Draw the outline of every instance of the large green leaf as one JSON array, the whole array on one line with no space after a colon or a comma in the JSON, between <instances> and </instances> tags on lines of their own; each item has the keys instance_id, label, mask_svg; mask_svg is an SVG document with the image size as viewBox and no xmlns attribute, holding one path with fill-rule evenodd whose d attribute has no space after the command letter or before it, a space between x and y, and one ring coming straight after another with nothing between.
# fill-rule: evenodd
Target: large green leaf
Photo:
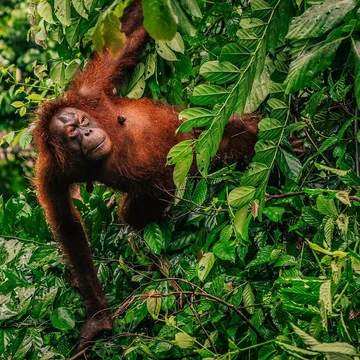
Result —
<instances>
[{"instance_id":1,"label":"large green leaf","mask_svg":"<svg viewBox=\"0 0 360 360\"><path fill-rule=\"evenodd\" d=\"M185 35L195 36L196 34L196 29L192 22L185 13L180 5L179 1L177 0L167 0L170 2L175 14L178 19L178 25L182 33L187 34Z\"/></svg>"},{"instance_id":2,"label":"large green leaf","mask_svg":"<svg viewBox=\"0 0 360 360\"><path fill-rule=\"evenodd\" d=\"M332 357L331 359L341 358L342 359L344 357L340 357L340 354L348 355L352 356L356 356L358 353L355 347L347 343L343 342L335 342L333 343L324 343L317 345L315 345L311 348L315 351L320 352L326 354L335 354L339 356L337 357Z\"/></svg>"},{"instance_id":3,"label":"large green leaf","mask_svg":"<svg viewBox=\"0 0 360 360\"><path fill-rule=\"evenodd\" d=\"M269 140L276 141L280 138L283 127L282 123L276 119L270 118L265 118L260 121L258 126L259 130L259 134L258 135L259 139L264 140Z\"/></svg>"},{"instance_id":4,"label":"large green leaf","mask_svg":"<svg viewBox=\"0 0 360 360\"><path fill-rule=\"evenodd\" d=\"M255 155L253 158L253 162L258 162L266 164L270 164L274 158L277 147L275 143L271 141L262 141L260 140L256 143L255 148Z\"/></svg>"},{"instance_id":5,"label":"large green leaf","mask_svg":"<svg viewBox=\"0 0 360 360\"><path fill-rule=\"evenodd\" d=\"M200 9L198 5L197 4L196 0L182 0L181 3L185 10L193 16L200 18L202 18L202 14Z\"/></svg>"},{"instance_id":6,"label":"large green leaf","mask_svg":"<svg viewBox=\"0 0 360 360\"><path fill-rule=\"evenodd\" d=\"M66 26L70 26L71 22L71 15L70 0L54 0L54 6L55 14L58 19L62 24Z\"/></svg>"},{"instance_id":7,"label":"large green leaf","mask_svg":"<svg viewBox=\"0 0 360 360\"><path fill-rule=\"evenodd\" d=\"M40 16L47 22L51 24L55 24L55 21L53 20L52 11L51 5L46 1L42 1L44 2L40 2L37 6L37 10Z\"/></svg>"},{"instance_id":8,"label":"large green leaf","mask_svg":"<svg viewBox=\"0 0 360 360\"><path fill-rule=\"evenodd\" d=\"M85 7L83 1L84 0L72 0L73 5L78 14L82 17L86 19L88 19L88 15L85 9Z\"/></svg>"},{"instance_id":9,"label":"large green leaf","mask_svg":"<svg viewBox=\"0 0 360 360\"><path fill-rule=\"evenodd\" d=\"M195 127L201 127L207 125L212 119L214 115L210 110L204 108L198 107L193 108L189 108L182 111L179 115L179 119L185 121L181 125L177 131L187 132L192 130Z\"/></svg>"},{"instance_id":10,"label":"large green leaf","mask_svg":"<svg viewBox=\"0 0 360 360\"><path fill-rule=\"evenodd\" d=\"M177 24L178 20L176 16L172 10L169 0L142 0L142 6L144 17L144 26L150 35L152 37L157 40L171 40L175 36L177 28Z\"/></svg>"},{"instance_id":11,"label":"large green leaf","mask_svg":"<svg viewBox=\"0 0 360 360\"><path fill-rule=\"evenodd\" d=\"M163 58L168 61L176 61L177 59L176 55L175 54L170 48L167 43L168 42L158 40L157 42L156 40L155 46L157 53Z\"/></svg>"},{"instance_id":12,"label":"large green leaf","mask_svg":"<svg viewBox=\"0 0 360 360\"><path fill-rule=\"evenodd\" d=\"M51 322L54 327L61 330L67 330L71 329L75 327L75 318L73 313L70 308L63 307L59 307L52 312L51 317Z\"/></svg>"},{"instance_id":13,"label":"large green leaf","mask_svg":"<svg viewBox=\"0 0 360 360\"><path fill-rule=\"evenodd\" d=\"M230 43L226 45L225 45L222 50L220 56L220 60L223 61L228 61L232 63L239 64L250 55L250 52L245 48L239 44L235 43Z\"/></svg>"},{"instance_id":14,"label":"large green leaf","mask_svg":"<svg viewBox=\"0 0 360 360\"><path fill-rule=\"evenodd\" d=\"M239 69L234 65L229 62L225 61L208 61L202 65L200 69L200 73L206 80L220 84L223 84L232 81L238 77L239 73Z\"/></svg>"},{"instance_id":15,"label":"large green leaf","mask_svg":"<svg viewBox=\"0 0 360 360\"><path fill-rule=\"evenodd\" d=\"M175 338L174 343L180 347L180 348L185 349L189 348L194 345L194 340L191 336L184 332L178 332L175 336Z\"/></svg>"},{"instance_id":16,"label":"large green leaf","mask_svg":"<svg viewBox=\"0 0 360 360\"><path fill-rule=\"evenodd\" d=\"M288 75L285 81L287 94L295 92L302 89L309 84L314 78L318 74L325 70L331 63L335 55L336 51L344 38L338 38L328 42L321 43L313 48L308 50L297 58L291 63Z\"/></svg>"},{"instance_id":17,"label":"large green leaf","mask_svg":"<svg viewBox=\"0 0 360 360\"><path fill-rule=\"evenodd\" d=\"M295 40L305 39L320 36L332 29L342 21L345 15L355 7L355 0L328 0L319 4L315 4L307 9L303 14L298 17L291 23L287 37L287 38Z\"/></svg>"},{"instance_id":18,"label":"large green leaf","mask_svg":"<svg viewBox=\"0 0 360 360\"><path fill-rule=\"evenodd\" d=\"M174 184L179 188L180 192L176 194L179 198L180 197L182 196L185 190L185 181L190 169L193 162L193 154L189 153L186 157L181 159L182 160L178 160L176 164L173 172L173 176Z\"/></svg>"},{"instance_id":19,"label":"large green leaf","mask_svg":"<svg viewBox=\"0 0 360 360\"><path fill-rule=\"evenodd\" d=\"M157 223L153 222L152 222L145 227L144 232L144 239L146 243L149 247L152 252L156 254L160 254L162 248L162 244L163 238L161 230Z\"/></svg>"},{"instance_id":20,"label":"large green leaf","mask_svg":"<svg viewBox=\"0 0 360 360\"><path fill-rule=\"evenodd\" d=\"M254 312L254 306L253 306L255 303L255 296L249 283L244 287L243 292L243 298L244 306L245 306L248 313L253 314Z\"/></svg>"},{"instance_id":21,"label":"large green leaf","mask_svg":"<svg viewBox=\"0 0 360 360\"><path fill-rule=\"evenodd\" d=\"M254 83L253 81L252 89L247 99L244 111L246 113L252 113L256 111L264 100L265 100L269 93L270 77L267 67L265 67L263 71L259 77L255 78Z\"/></svg>"},{"instance_id":22,"label":"large green leaf","mask_svg":"<svg viewBox=\"0 0 360 360\"><path fill-rule=\"evenodd\" d=\"M267 177L269 169L265 164L261 163L252 162L249 167L249 168L246 172L241 179L241 184L245 186L256 186L265 181Z\"/></svg>"},{"instance_id":23,"label":"large green leaf","mask_svg":"<svg viewBox=\"0 0 360 360\"><path fill-rule=\"evenodd\" d=\"M173 165L177 162L187 157L191 154L192 154L192 150L191 146L192 140L187 140L180 142L173 147L168 154L167 159L167 165Z\"/></svg>"},{"instance_id":24,"label":"large green leaf","mask_svg":"<svg viewBox=\"0 0 360 360\"><path fill-rule=\"evenodd\" d=\"M302 166L299 160L296 156L281 148L280 147L280 151L278 153L277 162L280 168L283 173L288 179L295 180L299 174L301 170Z\"/></svg>"},{"instance_id":25,"label":"large green leaf","mask_svg":"<svg viewBox=\"0 0 360 360\"><path fill-rule=\"evenodd\" d=\"M255 188L251 186L241 186L231 191L228 197L228 201L231 206L235 208L239 208L244 206L247 205L254 196L255 192Z\"/></svg>"},{"instance_id":26,"label":"large green leaf","mask_svg":"<svg viewBox=\"0 0 360 360\"><path fill-rule=\"evenodd\" d=\"M201 84L194 88L192 95L190 98L191 102L197 105L212 105L218 103L222 103L226 98L228 94L228 91L220 87L221 86L213 85Z\"/></svg>"},{"instance_id":27,"label":"large green leaf","mask_svg":"<svg viewBox=\"0 0 360 360\"><path fill-rule=\"evenodd\" d=\"M228 241L226 242L217 242L214 246L212 250L215 255L219 258L223 260L232 261L234 262L236 257L236 244L232 242Z\"/></svg>"}]
</instances>

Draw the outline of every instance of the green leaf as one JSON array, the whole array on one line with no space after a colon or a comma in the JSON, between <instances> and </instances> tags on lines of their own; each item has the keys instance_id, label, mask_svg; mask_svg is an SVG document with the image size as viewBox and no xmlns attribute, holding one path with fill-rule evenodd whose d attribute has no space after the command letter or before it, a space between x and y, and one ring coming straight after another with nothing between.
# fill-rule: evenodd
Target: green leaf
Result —
<instances>
[{"instance_id":1,"label":"green leaf","mask_svg":"<svg viewBox=\"0 0 360 360\"><path fill-rule=\"evenodd\" d=\"M355 356L358 354L356 348L351 345L347 343L341 342L336 342L332 343L324 343L317 345L312 346L312 350L326 354L342 354L346 355Z\"/></svg>"},{"instance_id":2,"label":"green leaf","mask_svg":"<svg viewBox=\"0 0 360 360\"><path fill-rule=\"evenodd\" d=\"M200 9L197 4L196 0L182 0L182 5L188 13L195 17L202 18L202 14Z\"/></svg>"},{"instance_id":3,"label":"green leaf","mask_svg":"<svg viewBox=\"0 0 360 360\"><path fill-rule=\"evenodd\" d=\"M166 0L142 0L142 6L144 17L144 26L150 36L156 40L170 40L174 37L176 33L178 20L171 7L170 1Z\"/></svg>"},{"instance_id":4,"label":"green leaf","mask_svg":"<svg viewBox=\"0 0 360 360\"><path fill-rule=\"evenodd\" d=\"M287 178L295 181L300 173L302 168L302 166L298 158L299 157L297 157L286 150L280 148L280 150L277 155L278 155L277 162L282 172L286 177Z\"/></svg>"},{"instance_id":5,"label":"green leaf","mask_svg":"<svg viewBox=\"0 0 360 360\"><path fill-rule=\"evenodd\" d=\"M24 106L20 108L19 115L22 117L26 114L27 110L28 109Z\"/></svg>"},{"instance_id":6,"label":"green leaf","mask_svg":"<svg viewBox=\"0 0 360 360\"><path fill-rule=\"evenodd\" d=\"M259 132L258 136L260 140L270 140L275 141L279 140L283 128L283 124L279 121L277 119L269 118L265 118L260 121L258 125L259 131Z\"/></svg>"},{"instance_id":7,"label":"green leaf","mask_svg":"<svg viewBox=\"0 0 360 360\"><path fill-rule=\"evenodd\" d=\"M239 44L235 43L230 43L226 45L225 45L222 50L220 56L220 60L223 61L228 61L232 63L239 64L241 64L242 60L246 59L249 55L250 57L250 52L245 48Z\"/></svg>"},{"instance_id":8,"label":"green leaf","mask_svg":"<svg viewBox=\"0 0 360 360\"><path fill-rule=\"evenodd\" d=\"M80 27L82 23L82 18L79 17L76 21L73 21L71 25L65 29L65 36L67 43L71 46L69 47L74 47L77 42L79 41L79 37Z\"/></svg>"},{"instance_id":9,"label":"green leaf","mask_svg":"<svg viewBox=\"0 0 360 360\"><path fill-rule=\"evenodd\" d=\"M318 150L318 153L322 153L323 152L334 145L338 142L337 137L336 135L332 135L323 142L320 146Z\"/></svg>"},{"instance_id":10,"label":"green leaf","mask_svg":"<svg viewBox=\"0 0 360 360\"><path fill-rule=\"evenodd\" d=\"M158 41L155 42L155 47L158 54L163 58L168 61L176 61L177 59L177 58L175 54L169 47L166 42L158 40Z\"/></svg>"},{"instance_id":11,"label":"green leaf","mask_svg":"<svg viewBox=\"0 0 360 360\"><path fill-rule=\"evenodd\" d=\"M193 162L193 154L191 153L185 158L179 159L176 164L173 173L173 177L174 183L177 187L177 189L181 192L176 194L178 198L179 197L183 197L182 196L185 190L185 181L189 171Z\"/></svg>"},{"instance_id":12,"label":"green leaf","mask_svg":"<svg viewBox=\"0 0 360 360\"><path fill-rule=\"evenodd\" d=\"M235 80L239 75L239 69L234 65L229 62L223 61L208 61L202 65L199 72L206 80L220 84L223 84Z\"/></svg>"},{"instance_id":13,"label":"green leaf","mask_svg":"<svg viewBox=\"0 0 360 360\"><path fill-rule=\"evenodd\" d=\"M70 26L71 22L71 15L70 0L54 0L54 11L56 16L61 23L66 26Z\"/></svg>"},{"instance_id":14,"label":"green leaf","mask_svg":"<svg viewBox=\"0 0 360 360\"><path fill-rule=\"evenodd\" d=\"M120 31L120 22L118 18L114 14L110 13L104 19L102 32L104 41L104 47L108 48L113 57L117 57L124 46L126 38L125 34Z\"/></svg>"},{"instance_id":15,"label":"green leaf","mask_svg":"<svg viewBox=\"0 0 360 360\"><path fill-rule=\"evenodd\" d=\"M24 103L21 101L16 101L11 104L11 105L16 108L20 108L24 106Z\"/></svg>"},{"instance_id":16,"label":"green leaf","mask_svg":"<svg viewBox=\"0 0 360 360\"><path fill-rule=\"evenodd\" d=\"M235 208L240 208L248 204L253 198L255 194L256 189L254 187L250 186L241 186L231 191L228 197L228 201L231 206Z\"/></svg>"},{"instance_id":17,"label":"green leaf","mask_svg":"<svg viewBox=\"0 0 360 360\"><path fill-rule=\"evenodd\" d=\"M142 97L144 93L146 84L145 83L145 77L143 76L142 75L127 94L127 97L133 99L138 99Z\"/></svg>"},{"instance_id":18,"label":"green leaf","mask_svg":"<svg viewBox=\"0 0 360 360\"><path fill-rule=\"evenodd\" d=\"M185 50L185 46L181 35L179 32L177 32L174 38L170 41L168 41L166 42L169 47L173 50L180 53L184 54Z\"/></svg>"},{"instance_id":19,"label":"green leaf","mask_svg":"<svg viewBox=\"0 0 360 360\"><path fill-rule=\"evenodd\" d=\"M320 43L301 55L291 62L289 72L285 82L287 94L298 91L309 85L316 75L328 68L332 61L338 48L344 38L338 38L338 39L327 42Z\"/></svg>"},{"instance_id":20,"label":"green leaf","mask_svg":"<svg viewBox=\"0 0 360 360\"><path fill-rule=\"evenodd\" d=\"M317 207L320 212L325 215L337 217L338 216L338 212L336 208L335 203L333 199L327 199L323 196L321 195L317 197L316 202Z\"/></svg>"},{"instance_id":21,"label":"green leaf","mask_svg":"<svg viewBox=\"0 0 360 360\"><path fill-rule=\"evenodd\" d=\"M275 143L271 141L263 141L259 140L255 145L255 155L253 158L253 162L263 163L266 164L270 165L274 158L276 151L277 147Z\"/></svg>"},{"instance_id":22,"label":"green leaf","mask_svg":"<svg viewBox=\"0 0 360 360\"><path fill-rule=\"evenodd\" d=\"M289 344L276 341L275 343L288 353L292 355L293 355L294 358L299 358L304 360L308 358L306 358L299 355L302 355L314 357L318 355L316 352L311 351L294 346Z\"/></svg>"},{"instance_id":23,"label":"green leaf","mask_svg":"<svg viewBox=\"0 0 360 360\"><path fill-rule=\"evenodd\" d=\"M153 222L152 222L145 227L144 232L144 239L146 243L154 254L160 254L162 248L163 238L161 230L157 223Z\"/></svg>"},{"instance_id":24,"label":"green leaf","mask_svg":"<svg viewBox=\"0 0 360 360\"><path fill-rule=\"evenodd\" d=\"M147 299L147 309L149 313L155 321L157 319L161 309L161 303L162 301L161 296L150 296L153 295L160 295L160 293L159 292L155 290L151 290L149 293L149 297Z\"/></svg>"},{"instance_id":25,"label":"green leaf","mask_svg":"<svg viewBox=\"0 0 360 360\"><path fill-rule=\"evenodd\" d=\"M178 24L179 28L183 34L193 37L196 35L196 29L193 24L191 20L187 17L179 3L179 1L175 0L170 0L171 6L178 20Z\"/></svg>"},{"instance_id":26,"label":"green leaf","mask_svg":"<svg viewBox=\"0 0 360 360\"><path fill-rule=\"evenodd\" d=\"M243 301L245 308L246 306L246 311L253 315L254 312L254 306L253 306L255 303L255 297L251 287L249 283L244 287L243 292Z\"/></svg>"},{"instance_id":27,"label":"green leaf","mask_svg":"<svg viewBox=\"0 0 360 360\"><path fill-rule=\"evenodd\" d=\"M328 246L329 247L331 248L332 241L333 237L334 225L334 221L332 217L328 217L324 226L324 233L326 242Z\"/></svg>"},{"instance_id":28,"label":"green leaf","mask_svg":"<svg viewBox=\"0 0 360 360\"><path fill-rule=\"evenodd\" d=\"M272 8L273 7L266 2L267 1L261 0L252 0L251 3L251 7L253 11L258 11L271 10Z\"/></svg>"},{"instance_id":29,"label":"green leaf","mask_svg":"<svg viewBox=\"0 0 360 360\"><path fill-rule=\"evenodd\" d=\"M204 281L208 275L212 268L215 262L215 258L213 253L212 252L208 252L203 255L203 256L200 260L197 266L197 272L198 278L202 281Z\"/></svg>"},{"instance_id":30,"label":"green leaf","mask_svg":"<svg viewBox=\"0 0 360 360\"><path fill-rule=\"evenodd\" d=\"M252 162L251 163L248 169L245 173L241 179L241 185L248 186L256 186L262 183L266 180L267 180L267 176L269 171L269 167L262 163Z\"/></svg>"},{"instance_id":31,"label":"green leaf","mask_svg":"<svg viewBox=\"0 0 360 360\"><path fill-rule=\"evenodd\" d=\"M9 144L10 146L15 136L15 132L13 131L12 131L10 132L4 136L2 138L0 142L0 146L1 145L5 143Z\"/></svg>"},{"instance_id":32,"label":"green leaf","mask_svg":"<svg viewBox=\"0 0 360 360\"><path fill-rule=\"evenodd\" d=\"M319 300L323 302L325 308L329 316L330 315L332 314L332 305L331 286L331 281L326 281L320 286L319 299Z\"/></svg>"},{"instance_id":33,"label":"green leaf","mask_svg":"<svg viewBox=\"0 0 360 360\"><path fill-rule=\"evenodd\" d=\"M192 201L201 206L204 202L206 198L208 189L206 181L203 179L201 179L197 185L191 198L192 200Z\"/></svg>"},{"instance_id":34,"label":"green leaf","mask_svg":"<svg viewBox=\"0 0 360 360\"><path fill-rule=\"evenodd\" d=\"M37 6L37 10L40 16L47 22L51 24L55 24L55 21L53 20L52 13L52 9L50 4L46 1L41 1Z\"/></svg>"},{"instance_id":35,"label":"green leaf","mask_svg":"<svg viewBox=\"0 0 360 360\"><path fill-rule=\"evenodd\" d=\"M145 80L146 80L152 76L155 72L156 66L156 54L149 54L146 59L145 70Z\"/></svg>"},{"instance_id":36,"label":"green leaf","mask_svg":"<svg viewBox=\"0 0 360 360\"><path fill-rule=\"evenodd\" d=\"M351 206L351 202L349 198L349 193L345 191L340 191L335 194L336 198L344 204L348 206Z\"/></svg>"},{"instance_id":37,"label":"green leaf","mask_svg":"<svg viewBox=\"0 0 360 360\"><path fill-rule=\"evenodd\" d=\"M64 78L65 74L64 69L64 65L62 61L54 61L51 68L50 73L50 77L53 82L60 85L61 86L63 86L64 82Z\"/></svg>"},{"instance_id":38,"label":"green leaf","mask_svg":"<svg viewBox=\"0 0 360 360\"><path fill-rule=\"evenodd\" d=\"M263 71L259 77L255 78L254 83L253 81L252 89L247 99L244 111L246 113L252 113L257 110L263 101L265 100L269 93L270 77L267 67L265 67Z\"/></svg>"},{"instance_id":39,"label":"green leaf","mask_svg":"<svg viewBox=\"0 0 360 360\"><path fill-rule=\"evenodd\" d=\"M46 99L41 95L39 94L31 94L27 96L26 95L26 99L30 101L42 101Z\"/></svg>"},{"instance_id":40,"label":"green leaf","mask_svg":"<svg viewBox=\"0 0 360 360\"><path fill-rule=\"evenodd\" d=\"M178 129L176 133L179 131L183 132L187 132L191 131L195 127L199 127L206 126L212 119L214 115L210 110L204 108L197 107L193 108L189 108L182 111L179 115L179 120L184 121Z\"/></svg>"},{"instance_id":41,"label":"green leaf","mask_svg":"<svg viewBox=\"0 0 360 360\"><path fill-rule=\"evenodd\" d=\"M75 9L80 16L86 19L88 19L88 15L85 8L83 1L84 0L72 0L72 3Z\"/></svg>"},{"instance_id":42,"label":"green leaf","mask_svg":"<svg viewBox=\"0 0 360 360\"><path fill-rule=\"evenodd\" d=\"M165 165L173 165L177 163L177 162L186 158L191 154L192 154L192 149L191 144L192 146L192 140L184 140L172 147L167 156L167 164Z\"/></svg>"},{"instance_id":43,"label":"green leaf","mask_svg":"<svg viewBox=\"0 0 360 360\"><path fill-rule=\"evenodd\" d=\"M21 149L24 149L31 143L32 139L32 134L30 129L28 128L23 128L25 129L21 130L20 135L19 144Z\"/></svg>"},{"instance_id":44,"label":"green leaf","mask_svg":"<svg viewBox=\"0 0 360 360\"><path fill-rule=\"evenodd\" d=\"M74 328L75 326L75 318L73 313L71 309L69 308L63 307L59 307L52 312L50 317L52 325L56 328L60 330L69 330Z\"/></svg>"},{"instance_id":45,"label":"green leaf","mask_svg":"<svg viewBox=\"0 0 360 360\"><path fill-rule=\"evenodd\" d=\"M328 0L319 4L315 4L307 9L303 14L293 20L290 26L289 31L286 37L293 40L307 39L309 38L321 36L333 28L341 22L347 13L355 7L355 0Z\"/></svg>"},{"instance_id":46,"label":"green leaf","mask_svg":"<svg viewBox=\"0 0 360 360\"><path fill-rule=\"evenodd\" d=\"M322 248L318 245L307 240L307 242L312 250L322 253L326 255L337 257L341 257L339 258L345 257L349 254L348 253L343 251L338 250L331 252L333 251L326 250Z\"/></svg>"},{"instance_id":47,"label":"green leaf","mask_svg":"<svg viewBox=\"0 0 360 360\"><path fill-rule=\"evenodd\" d=\"M321 343L320 342L305 332L304 331L293 324L291 324L292 328L293 328L295 333L299 336L306 345L311 346L317 345Z\"/></svg>"},{"instance_id":48,"label":"green leaf","mask_svg":"<svg viewBox=\"0 0 360 360\"><path fill-rule=\"evenodd\" d=\"M248 205L245 205L237 210L234 217L234 226L235 228L244 240L248 240L248 231L249 221L247 221L248 217Z\"/></svg>"},{"instance_id":49,"label":"green leaf","mask_svg":"<svg viewBox=\"0 0 360 360\"><path fill-rule=\"evenodd\" d=\"M271 246L267 245L260 249L257 253L255 259L248 263L246 267L248 268L265 264L269 263L273 260L271 254L272 256L272 252L276 249L275 246Z\"/></svg>"},{"instance_id":50,"label":"green leaf","mask_svg":"<svg viewBox=\"0 0 360 360\"><path fill-rule=\"evenodd\" d=\"M186 333L182 332L177 332L179 333L175 334L175 341L174 341L176 345L183 349L186 349L192 347L194 343L194 341L192 337Z\"/></svg>"},{"instance_id":51,"label":"green leaf","mask_svg":"<svg viewBox=\"0 0 360 360\"><path fill-rule=\"evenodd\" d=\"M224 242L229 241L233 233L233 227L231 225L227 225L222 229L220 233L219 240L220 242Z\"/></svg>"},{"instance_id":52,"label":"green leaf","mask_svg":"<svg viewBox=\"0 0 360 360\"><path fill-rule=\"evenodd\" d=\"M190 96L190 99L193 104L200 105L212 105L217 103L221 103L225 100L228 95L228 91L227 91L219 86L213 85L202 84L195 87L193 91L192 96Z\"/></svg>"},{"instance_id":53,"label":"green leaf","mask_svg":"<svg viewBox=\"0 0 360 360\"><path fill-rule=\"evenodd\" d=\"M236 244L232 242L218 242L213 246L212 250L215 255L219 258L223 260L225 260L235 262L236 254L235 250L236 248Z\"/></svg>"},{"instance_id":54,"label":"green leaf","mask_svg":"<svg viewBox=\"0 0 360 360\"><path fill-rule=\"evenodd\" d=\"M269 206L264 209L264 213L268 218L274 222L280 222L282 218L282 216L285 212L285 209L281 207L273 206Z\"/></svg>"},{"instance_id":55,"label":"green leaf","mask_svg":"<svg viewBox=\"0 0 360 360\"><path fill-rule=\"evenodd\" d=\"M323 170L328 171L332 173L337 175L338 176L346 176L349 172L349 170L342 170L329 167L321 164L315 163L316 168L320 170Z\"/></svg>"}]
</instances>

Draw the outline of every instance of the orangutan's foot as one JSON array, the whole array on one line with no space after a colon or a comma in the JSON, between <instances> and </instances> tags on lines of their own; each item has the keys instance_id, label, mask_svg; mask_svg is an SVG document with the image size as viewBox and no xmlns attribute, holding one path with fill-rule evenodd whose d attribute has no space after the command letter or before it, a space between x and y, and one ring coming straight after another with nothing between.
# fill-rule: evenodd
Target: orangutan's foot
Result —
<instances>
[{"instance_id":1,"label":"orangutan's foot","mask_svg":"<svg viewBox=\"0 0 360 360\"><path fill-rule=\"evenodd\" d=\"M111 332L113 325L113 321L109 314L99 313L88 318L88 319L82 327L80 331L80 341L77 350L80 351L89 346L93 344L96 339L100 337L103 332Z\"/></svg>"}]
</instances>

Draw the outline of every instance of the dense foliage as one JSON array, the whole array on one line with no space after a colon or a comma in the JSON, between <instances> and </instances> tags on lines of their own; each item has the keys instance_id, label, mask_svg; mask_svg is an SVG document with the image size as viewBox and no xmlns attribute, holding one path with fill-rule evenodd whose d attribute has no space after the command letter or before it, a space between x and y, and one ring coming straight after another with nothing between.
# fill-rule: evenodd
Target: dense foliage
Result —
<instances>
[{"instance_id":1,"label":"dense foliage","mask_svg":"<svg viewBox=\"0 0 360 360\"><path fill-rule=\"evenodd\" d=\"M191 103L179 116L187 119L177 131L206 128L197 140L180 143L169 152L168 165L174 165L174 181L177 187L174 203L163 220L148 225L143 232L135 233L115 221L115 211L119 196L99 186L89 195L82 186L75 202L84 219L101 280L114 313L115 325L113 333L95 344L87 358L138 359L351 359L359 357L360 282L359 217L360 201L358 108L360 104L360 10L356 0L297 1L283 0L220 0L215 2L188 0L154 1L144 0L145 27L157 40L148 44L141 61L125 81L121 94L134 98L147 97L184 107ZM85 317L79 294L30 189L0 204L0 357L16 359L61 359L74 356L79 328ZM118 0L46 0L29 2L30 33L36 44L10 48L9 34L23 26L14 22L7 29L1 19L0 34L10 56L1 69L2 115L16 111L19 117L28 118L33 105L57 96L66 87L75 71L88 59L93 50L108 46L115 55L125 40L118 28L125 4ZM247 169L240 171L233 165L219 170L211 168L211 159L216 153L226 121L231 114L255 111L262 113L255 156ZM6 126L13 128L2 140L3 147L28 147L32 129L11 121ZM26 78L16 77L14 54L28 47L32 52L26 63ZM289 143L289 135L294 133L305 141L306 154L298 159ZM11 0L2 6L9 19L15 18L12 7L21 11L20 1ZM199 172L198 177L186 178L195 153Z\"/></svg>"}]
</instances>

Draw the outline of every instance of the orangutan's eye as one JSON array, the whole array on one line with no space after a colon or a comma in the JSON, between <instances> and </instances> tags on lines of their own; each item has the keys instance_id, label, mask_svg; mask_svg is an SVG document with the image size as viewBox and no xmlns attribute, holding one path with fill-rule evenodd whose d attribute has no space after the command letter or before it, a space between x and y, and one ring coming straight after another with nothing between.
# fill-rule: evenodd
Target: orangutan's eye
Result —
<instances>
[{"instance_id":1,"label":"orangutan's eye","mask_svg":"<svg viewBox=\"0 0 360 360\"><path fill-rule=\"evenodd\" d=\"M87 117L86 116L82 116L80 120L80 125L85 126L89 125L89 121Z\"/></svg>"},{"instance_id":2,"label":"orangutan's eye","mask_svg":"<svg viewBox=\"0 0 360 360\"><path fill-rule=\"evenodd\" d=\"M72 137L76 135L76 130L78 129L74 126L68 126L67 128L67 132L70 137Z\"/></svg>"}]
</instances>

